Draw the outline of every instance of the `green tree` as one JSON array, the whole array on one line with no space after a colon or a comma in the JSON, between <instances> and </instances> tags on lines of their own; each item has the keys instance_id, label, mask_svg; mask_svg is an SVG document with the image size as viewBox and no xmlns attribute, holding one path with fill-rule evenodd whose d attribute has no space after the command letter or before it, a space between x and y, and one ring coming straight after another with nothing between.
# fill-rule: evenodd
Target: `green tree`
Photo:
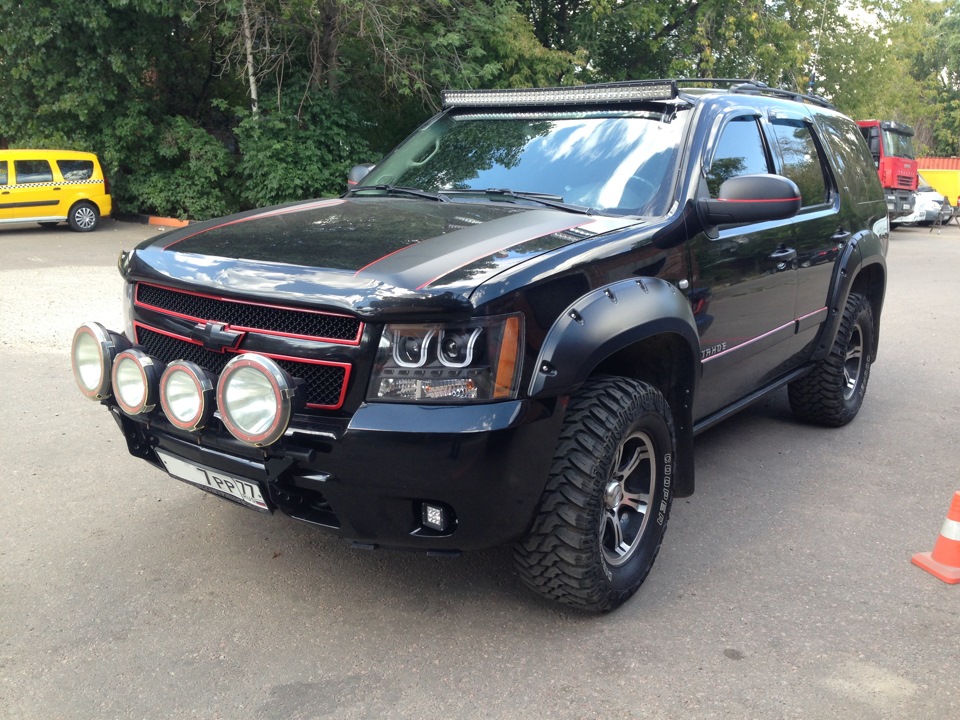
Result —
<instances>
[{"instance_id":1,"label":"green tree","mask_svg":"<svg viewBox=\"0 0 960 720\"><path fill-rule=\"evenodd\" d=\"M211 100L226 89L217 82L213 49L198 33L191 0L70 0L23 2L0 0L0 124L5 141L16 146L66 147L97 152L105 162L118 211L169 211L177 215L208 216L229 208L223 183L226 160L219 155L222 148L206 131L216 114Z\"/></svg>"}]
</instances>

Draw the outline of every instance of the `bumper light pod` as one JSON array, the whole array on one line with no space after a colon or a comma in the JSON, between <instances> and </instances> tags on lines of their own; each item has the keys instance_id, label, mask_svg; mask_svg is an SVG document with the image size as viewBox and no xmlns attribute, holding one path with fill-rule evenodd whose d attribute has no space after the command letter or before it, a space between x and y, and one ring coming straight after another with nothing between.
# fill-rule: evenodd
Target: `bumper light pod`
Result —
<instances>
[{"instance_id":1,"label":"bumper light pod","mask_svg":"<svg viewBox=\"0 0 960 720\"><path fill-rule=\"evenodd\" d=\"M126 337L110 331L98 323L90 322L82 325L75 331L71 347L71 360L74 377L81 391L86 397L97 400L105 399L111 395L111 372L113 363L117 353L125 350L131 346Z\"/></svg>"},{"instance_id":2,"label":"bumper light pod","mask_svg":"<svg viewBox=\"0 0 960 720\"><path fill-rule=\"evenodd\" d=\"M275 361L261 355L246 353L228 361L221 374L217 388L217 401L223 422L231 434L242 442L257 447L271 445L281 438L289 425L298 396L297 384Z\"/></svg>"},{"instance_id":3,"label":"bumper light pod","mask_svg":"<svg viewBox=\"0 0 960 720\"><path fill-rule=\"evenodd\" d=\"M215 377L195 364L188 361L181 360L168 365L160 380L160 400L163 411L170 422L177 427L193 432L201 429L206 426L213 411L215 399Z\"/></svg>"},{"instance_id":4,"label":"bumper light pod","mask_svg":"<svg viewBox=\"0 0 960 720\"><path fill-rule=\"evenodd\" d=\"M133 416L151 412L156 405L158 393L159 378L163 367L159 362L140 350L133 348L119 353L115 358L111 375L113 388L118 405L127 414Z\"/></svg>"}]
</instances>

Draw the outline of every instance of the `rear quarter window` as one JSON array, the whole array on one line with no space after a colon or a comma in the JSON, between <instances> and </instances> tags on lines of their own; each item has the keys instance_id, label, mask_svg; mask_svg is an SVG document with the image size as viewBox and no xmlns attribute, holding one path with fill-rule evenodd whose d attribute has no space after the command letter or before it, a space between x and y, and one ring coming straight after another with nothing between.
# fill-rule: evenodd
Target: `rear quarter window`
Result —
<instances>
[{"instance_id":1,"label":"rear quarter window","mask_svg":"<svg viewBox=\"0 0 960 720\"><path fill-rule=\"evenodd\" d=\"M858 126L852 121L842 116L824 115L817 114L816 121L830 150L832 163L838 175L838 185L851 193L855 202L867 202L882 198L882 191L873 158Z\"/></svg>"},{"instance_id":2,"label":"rear quarter window","mask_svg":"<svg viewBox=\"0 0 960 720\"><path fill-rule=\"evenodd\" d=\"M90 160L58 160L57 165L64 180L67 181L75 181L88 180L93 176L94 168L94 163Z\"/></svg>"}]
</instances>

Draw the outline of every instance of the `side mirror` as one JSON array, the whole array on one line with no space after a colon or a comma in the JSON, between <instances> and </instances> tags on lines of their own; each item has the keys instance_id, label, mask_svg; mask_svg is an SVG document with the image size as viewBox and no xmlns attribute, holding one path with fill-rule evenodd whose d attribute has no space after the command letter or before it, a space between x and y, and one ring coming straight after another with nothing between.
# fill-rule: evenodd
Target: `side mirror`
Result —
<instances>
[{"instance_id":1,"label":"side mirror","mask_svg":"<svg viewBox=\"0 0 960 720\"><path fill-rule=\"evenodd\" d=\"M753 223L792 218L801 208L801 194L796 184L787 178L779 175L765 174L734 176L728 179L721 185L717 199L700 199L699 204L702 220L706 226L711 227L723 224Z\"/></svg>"},{"instance_id":2,"label":"side mirror","mask_svg":"<svg viewBox=\"0 0 960 720\"><path fill-rule=\"evenodd\" d=\"M375 166L374 164L370 163L354 165L349 171L347 181L348 187L352 187L358 184Z\"/></svg>"}]
</instances>

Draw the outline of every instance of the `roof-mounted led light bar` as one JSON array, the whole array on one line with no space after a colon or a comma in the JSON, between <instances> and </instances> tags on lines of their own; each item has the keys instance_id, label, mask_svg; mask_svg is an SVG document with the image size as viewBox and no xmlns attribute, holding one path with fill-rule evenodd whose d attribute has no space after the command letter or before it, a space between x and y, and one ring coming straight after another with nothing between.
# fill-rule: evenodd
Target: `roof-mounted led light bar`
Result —
<instances>
[{"instance_id":1,"label":"roof-mounted led light bar","mask_svg":"<svg viewBox=\"0 0 960 720\"><path fill-rule=\"evenodd\" d=\"M639 81L631 82L565 87L494 90L445 90L442 94L443 108L520 106L541 105L568 105L602 103L623 103L639 101L669 100L678 96L676 84L672 81Z\"/></svg>"}]
</instances>

